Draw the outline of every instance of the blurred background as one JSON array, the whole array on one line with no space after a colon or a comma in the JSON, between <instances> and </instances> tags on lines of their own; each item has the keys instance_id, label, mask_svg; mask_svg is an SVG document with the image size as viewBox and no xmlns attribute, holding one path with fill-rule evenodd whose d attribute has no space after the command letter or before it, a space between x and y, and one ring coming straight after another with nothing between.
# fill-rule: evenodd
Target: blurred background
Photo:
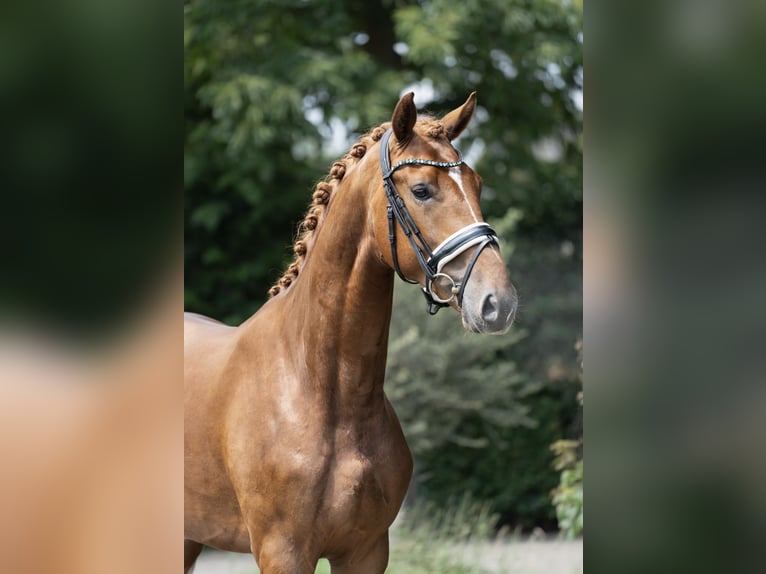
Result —
<instances>
[{"instance_id":1,"label":"blurred background","mask_svg":"<svg viewBox=\"0 0 766 574\"><path fill-rule=\"evenodd\" d=\"M236 325L256 311L291 258L291 242L309 201L313 185L363 132L389 119L400 95L414 90L417 108L440 116L463 103L470 92L477 91L479 108L470 127L456 143L484 181L482 212L501 234L503 254L521 299L520 313L511 333L503 337L466 336L455 313L427 316L418 287L397 285L386 386L417 462L407 508L452 508L471 502L463 517L469 529L484 507L490 532L543 533L574 537L582 533L581 349L582 333L582 3L565 0L431 0L427 2L306 0L280 2L191 0L184 5L185 207L185 308Z\"/></svg>"},{"instance_id":2,"label":"blurred background","mask_svg":"<svg viewBox=\"0 0 766 574\"><path fill-rule=\"evenodd\" d=\"M766 196L764 161L766 117L766 77L762 60L766 50L766 3L753 0L653 1L601 2L589 2L587 18L588 116L585 182L585 278L589 529L584 558L589 571L626 574L650 572L764 572L763 534L766 530L766 466L762 455L766 441L766 386L764 382L766 327L766 270L762 249L766 242L762 218Z\"/></svg>"},{"instance_id":3,"label":"blurred background","mask_svg":"<svg viewBox=\"0 0 766 574\"><path fill-rule=\"evenodd\" d=\"M0 8L0 456L0 571L11 574L167 573L180 563L183 497L182 308L182 22L174 6L142 0L65 0L50 2L8 0Z\"/></svg>"}]
</instances>

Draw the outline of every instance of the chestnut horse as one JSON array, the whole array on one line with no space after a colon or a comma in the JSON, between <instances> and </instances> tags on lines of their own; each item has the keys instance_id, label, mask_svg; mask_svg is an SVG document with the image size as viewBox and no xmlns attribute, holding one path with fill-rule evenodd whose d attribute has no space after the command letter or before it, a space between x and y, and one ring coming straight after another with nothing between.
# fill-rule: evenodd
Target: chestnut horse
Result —
<instances>
[{"instance_id":1,"label":"chestnut horse","mask_svg":"<svg viewBox=\"0 0 766 574\"><path fill-rule=\"evenodd\" d=\"M475 108L475 95L441 119L418 117L411 92L400 99L390 121L367 133L316 187L313 204L301 226L302 234L295 246L296 259L272 291L268 303L236 329L197 314L185 316L185 571L189 572L203 546L253 554L263 574L312 574L320 557L329 559L333 574L382 574L388 565L388 531L402 504L412 474L412 459L399 422L383 390L395 270L404 279L422 284L429 313L449 305L461 314L464 328L479 333L504 333L511 325L516 309L516 294L499 253L496 233L482 220L479 204L481 180L450 143L467 127Z\"/></svg>"}]
</instances>

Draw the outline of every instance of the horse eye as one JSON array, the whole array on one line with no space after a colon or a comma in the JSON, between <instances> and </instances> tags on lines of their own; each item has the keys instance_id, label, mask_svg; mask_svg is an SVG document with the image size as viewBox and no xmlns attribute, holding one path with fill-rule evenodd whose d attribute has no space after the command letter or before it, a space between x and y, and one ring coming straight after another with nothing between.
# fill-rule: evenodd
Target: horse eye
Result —
<instances>
[{"instance_id":1,"label":"horse eye","mask_svg":"<svg viewBox=\"0 0 766 574\"><path fill-rule=\"evenodd\" d=\"M431 191L427 186L423 185L417 185L411 188L412 194L419 200L425 200L431 198Z\"/></svg>"}]
</instances>

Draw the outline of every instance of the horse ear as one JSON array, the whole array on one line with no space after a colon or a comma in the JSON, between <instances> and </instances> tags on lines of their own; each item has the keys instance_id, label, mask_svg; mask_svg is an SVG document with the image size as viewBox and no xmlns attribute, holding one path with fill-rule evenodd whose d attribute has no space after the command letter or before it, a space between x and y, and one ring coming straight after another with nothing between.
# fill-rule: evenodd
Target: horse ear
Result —
<instances>
[{"instance_id":1,"label":"horse ear","mask_svg":"<svg viewBox=\"0 0 766 574\"><path fill-rule=\"evenodd\" d=\"M476 92L472 92L464 104L460 107L452 111L443 117L442 121L448 138L451 141L458 137L470 122L474 113L476 105Z\"/></svg>"},{"instance_id":2,"label":"horse ear","mask_svg":"<svg viewBox=\"0 0 766 574\"><path fill-rule=\"evenodd\" d=\"M409 92L402 97L397 104L392 117L392 129L397 139L400 143L404 143L409 140L414 126L417 119L417 110L414 103L414 92Z\"/></svg>"}]
</instances>

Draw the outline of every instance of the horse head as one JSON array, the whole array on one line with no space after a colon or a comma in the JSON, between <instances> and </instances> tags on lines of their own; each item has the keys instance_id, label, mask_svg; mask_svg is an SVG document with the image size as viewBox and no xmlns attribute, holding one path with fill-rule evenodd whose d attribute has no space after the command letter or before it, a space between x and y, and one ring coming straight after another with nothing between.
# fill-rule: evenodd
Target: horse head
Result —
<instances>
[{"instance_id":1,"label":"horse head","mask_svg":"<svg viewBox=\"0 0 766 574\"><path fill-rule=\"evenodd\" d=\"M384 188L373 195L373 234L379 257L406 281L420 284L426 297L428 310L432 315L442 307L450 306L461 314L463 325L468 330L481 333L504 333L511 327L517 307L517 296L499 252L499 243L495 232L483 219L479 202L482 180L463 160L451 143L469 124L476 107L475 93L471 94L465 103L440 119L418 117L411 92L400 99L393 114L390 128L380 140L379 162Z\"/></svg>"}]
</instances>

